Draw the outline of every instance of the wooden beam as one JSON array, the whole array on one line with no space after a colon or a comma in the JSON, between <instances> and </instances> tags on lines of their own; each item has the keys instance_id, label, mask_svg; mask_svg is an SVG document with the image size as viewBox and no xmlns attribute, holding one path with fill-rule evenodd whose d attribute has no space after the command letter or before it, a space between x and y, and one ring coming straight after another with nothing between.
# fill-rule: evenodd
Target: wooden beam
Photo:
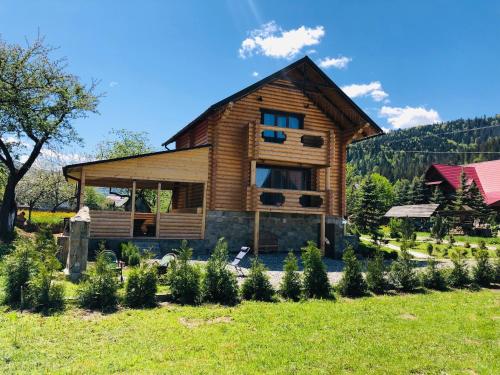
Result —
<instances>
[{"instance_id":1,"label":"wooden beam","mask_svg":"<svg viewBox=\"0 0 500 375\"><path fill-rule=\"evenodd\" d=\"M159 238L160 234L160 208L161 204L160 200L161 190L161 182L158 183L157 192L157 205L156 210L157 208L156 217L156 237Z\"/></svg>"},{"instance_id":2,"label":"wooden beam","mask_svg":"<svg viewBox=\"0 0 500 375\"><path fill-rule=\"evenodd\" d=\"M325 246L326 238L325 240L326 226L326 216L325 214L321 214L320 217L320 247L322 255L323 257L325 254Z\"/></svg>"},{"instance_id":3,"label":"wooden beam","mask_svg":"<svg viewBox=\"0 0 500 375\"><path fill-rule=\"evenodd\" d=\"M256 162L257 161L253 160L251 162L250 180L250 186L252 186L256 184Z\"/></svg>"},{"instance_id":4,"label":"wooden beam","mask_svg":"<svg viewBox=\"0 0 500 375\"><path fill-rule=\"evenodd\" d=\"M253 237L254 255L258 257L259 247L259 243L260 215L260 211L255 211L254 220L254 239Z\"/></svg>"},{"instance_id":5,"label":"wooden beam","mask_svg":"<svg viewBox=\"0 0 500 375\"><path fill-rule=\"evenodd\" d=\"M81 208L84 206L85 196L85 169L82 167L80 183L79 194L79 208Z\"/></svg>"},{"instance_id":6,"label":"wooden beam","mask_svg":"<svg viewBox=\"0 0 500 375\"><path fill-rule=\"evenodd\" d=\"M136 186L136 181L134 180L132 185L131 204L131 208L130 227L130 237L133 237L134 231L135 208L135 204Z\"/></svg>"},{"instance_id":7,"label":"wooden beam","mask_svg":"<svg viewBox=\"0 0 500 375\"><path fill-rule=\"evenodd\" d=\"M201 235L201 239L204 239L205 237L205 231L206 219L207 211L206 213L207 201L207 183L204 183L203 186L203 199L202 206L203 204L202 215Z\"/></svg>"}]
</instances>

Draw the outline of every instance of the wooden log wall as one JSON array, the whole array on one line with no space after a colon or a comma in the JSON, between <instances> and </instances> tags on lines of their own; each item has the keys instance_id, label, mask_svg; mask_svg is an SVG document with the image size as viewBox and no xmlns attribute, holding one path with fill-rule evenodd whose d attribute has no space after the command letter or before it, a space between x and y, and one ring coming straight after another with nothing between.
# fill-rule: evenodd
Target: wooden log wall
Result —
<instances>
[{"instance_id":1,"label":"wooden log wall","mask_svg":"<svg viewBox=\"0 0 500 375\"><path fill-rule=\"evenodd\" d=\"M131 216L131 212L119 211L97 211L91 210L90 215L91 220L90 227L90 237L99 238L126 238L130 236Z\"/></svg>"},{"instance_id":2,"label":"wooden log wall","mask_svg":"<svg viewBox=\"0 0 500 375\"><path fill-rule=\"evenodd\" d=\"M160 230L159 232L160 238L167 239L202 239L202 231L203 213L162 213L160 216Z\"/></svg>"}]
</instances>

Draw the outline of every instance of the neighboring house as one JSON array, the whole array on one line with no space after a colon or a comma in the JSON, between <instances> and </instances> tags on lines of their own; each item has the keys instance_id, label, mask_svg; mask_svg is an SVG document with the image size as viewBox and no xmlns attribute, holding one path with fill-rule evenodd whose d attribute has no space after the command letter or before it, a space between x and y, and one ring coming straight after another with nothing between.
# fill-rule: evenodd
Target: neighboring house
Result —
<instances>
[{"instance_id":1,"label":"neighboring house","mask_svg":"<svg viewBox=\"0 0 500 375\"><path fill-rule=\"evenodd\" d=\"M473 181L479 189L483 197L485 203L491 208L500 210L500 160L489 161L464 165L454 165L432 164L425 174L425 178L427 186L435 186L440 188L445 195L450 196L460 187L460 177L463 170L467 178L467 184L470 185Z\"/></svg>"},{"instance_id":2,"label":"neighboring house","mask_svg":"<svg viewBox=\"0 0 500 375\"><path fill-rule=\"evenodd\" d=\"M133 237L146 236L162 240L160 247L174 246L175 240L187 238L194 249L211 249L218 237L226 237L232 251L244 245L251 245L255 251L299 249L309 240L338 249L343 247L343 218L345 214L345 190L346 146L351 142L382 134L382 130L307 56L281 70L213 105L164 143L165 148L175 143L175 149L138 156L70 165L63 168L66 178L79 182L81 194L83 185L127 187L135 192L139 189L172 190L172 205L168 212L147 213L139 212L91 212L91 237L121 240Z\"/></svg>"}]
</instances>

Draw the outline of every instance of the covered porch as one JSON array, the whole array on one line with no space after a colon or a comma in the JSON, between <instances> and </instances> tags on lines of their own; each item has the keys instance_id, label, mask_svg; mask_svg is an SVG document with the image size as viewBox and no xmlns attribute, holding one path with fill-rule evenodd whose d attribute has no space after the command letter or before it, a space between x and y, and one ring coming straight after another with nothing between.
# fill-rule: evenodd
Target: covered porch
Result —
<instances>
[{"instance_id":1,"label":"covered porch","mask_svg":"<svg viewBox=\"0 0 500 375\"><path fill-rule=\"evenodd\" d=\"M69 165L62 168L68 181L75 181L78 185L78 208L85 204L85 188L89 186L109 190L109 195L119 197L116 202L105 209L90 209L90 238L118 238L122 239L143 238L166 239L204 239L207 195L208 165L208 146L180 150L166 151L121 158Z\"/></svg>"}]
</instances>

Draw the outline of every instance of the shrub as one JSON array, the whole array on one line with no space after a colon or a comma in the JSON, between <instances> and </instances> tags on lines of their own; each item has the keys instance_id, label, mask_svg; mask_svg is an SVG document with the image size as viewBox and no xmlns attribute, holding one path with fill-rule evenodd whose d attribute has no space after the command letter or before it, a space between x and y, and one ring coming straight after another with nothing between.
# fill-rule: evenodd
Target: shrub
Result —
<instances>
[{"instance_id":1,"label":"shrub","mask_svg":"<svg viewBox=\"0 0 500 375\"><path fill-rule=\"evenodd\" d=\"M344 267L343 274L338 286L338 290L342 296L357 297L362 295L366 293L366 284L361 272L360 265L354 253L353 247L349 246L346 250L343 255Z\"/></svg>"},{"instance_id":2,"label":"shrub","mask_svg":"<svg viewBox=\"0 0 500 375\"><path fill-rule=\"evenodd\" d=\"M143 266L132 269L128 276L125 286L125 304L131 307L150 307L156 305L157 279L157 272L156 267L144 265Z\"/></svg>"},{"instance_id":3,"label":"shrub","mask_svg":"<svg viewBox=\"0 0 500 375\"><path fill-rule=\"evenodd\" d=\"M128 243L122 243L121 246L121 257L122 259L125 263L126 264L130 266L136 266L140 264L141 259L140 252L137 246L130 242L126 242Z\"/></svg>"},{"instance_id":4,"label":"shrub","mask_svg":"<svg viewBox=\"0 0 500 375\"><path fill-rule=\"evenodd\" d=\"M207 263L206 272L203 279L203 299L208 302L218 303L226 305L234 305L239 302L238 287L236 276L227 268L228 256L227 242L222 238L218 240L213 252L210 257Z\"/></svg>"},{"instance_id":5,"label":"shrub","mask_svg":"<svg viewBox=\"0 0 500 375\"><path fill-rule=\"evenodd\" d=\"M166 276L167 285L169 285L173 300L183 304L200 304L202 295L201 292L201 272L198 266L189 263L190 258L191 260L193 250L187 246L187 241L183 240L180 248L178 251L178 257L170 262Z\"/></svg>"},{"instance_id":6,"label":"shrub","mask_svg":"<svg viewBox=\"0 0 500 375\"><path fill-rule=\"evenodd\" d=\"M118 302L117 292L118 284L114 269L114 265L109 263L104 252L100 252L97 256L95 265L85 275L77 290L77 300L80 307L106 312L116 309Z\"/></svg>"},{"instance_id":7,"label":"shrub","mask_svg":"<svg viewBox=\"0 0 500 375\"><path fill-rule=\"evenodd\" d=\"M401 219L394 218L390 218L389 222L388 224L390 233L390 237L396 239L401 237L400 230L401 232Z\"/></svg>"},{"instance_id":8,"label":"shrub","mask_svg":"<svg viewBox=\"0 0 500 375\"><path fill-rule=\"evenodd\" d=\"M476 261L476 265L472 268L473 280L477 285L484 287L489 287L490 283L494 281L494 273L495 271L489 260L489 256L488 251L483 249L479 249L476 253L475 257Z\"/></svg>"},{"instance_id":9,"label":"shrub","mask_svg":"<svg viewBox=\"0 0 500 375\"><path fill-rule=\"evenodd\" d=\"M443 247L441 251L441 253L444 258L448 257L448 253L450 248L451 250L451 246L446 246L448 247Z\"/></svg>"},{"instance_id":10,"label":"shrub","mask_svg":"<svg viewBox=\"0 0 500 375\"><path fill-rule=\"evenodd\" d=\"M295 301L299 300L301 295L302 285L300 274L298 272L298 264L297 259L293 253L294 252L289 252L284 262L284 275L280 287L280 293L283 298L288 299Z\"/></svg>"},{"instance_id":11,"label":"shrub","mask_svg":"<svg viewBox=\"0 0 500 375\"><path fill-rule=\"evenodd\" d=\"M442 271L438 269L436 260L432 259L429 259L427 265L426 269L421 275L422 283L425 287L429 289L442 290L446 290L446 281Z\"/></svg>"},{"instance_id":12,"label":"shrub","mask_svg":"<svg viewBox=\"0 0 500 375\"><path fill-rule=\"evenodd\" d=\"M63 284L54 283L53 269L47 268L42 262L36 274L30 279L26 297L29 306L35 310L45 312L61 310L63 309L65 304L64 295L65 292Z\"/></svg>"},{"instance_id":13,"label":"shrub","mask_svg":"<svg viewBox=\"0 0 500 375\"><path fill-rule=\"evenodd\" d=\"M468 241L464 243L464 248L468 248L467 249L471 247L469 242Z\"/></svg>"},{"instance_id":14,"label":"shrub","mask_svg":"<svg viewBox=\"0 0 500 375\"><path fill-rule=\"evenodd\" d=\"M2 272L4 275L4 300L3 302L13 307L20 306L21 308L25 307L25 298L28 288L29 282L33 275L37 273L39 258L39 254L35 249L33 242L29 239L19 238L15 243L12 252L5 257Z\"/></svg>"},{"instance_id":15,"label":"shrub","mask_svg":"<svg viewBox=\"0 0 500 375\"><path fill-rule=\"evenodd\" d=\"M304 292L306 297L317 298L330 298L331 294L330 292L331 288L326 271L326 268L322 260L320 249L318 249L313 241L309 241L306 247L302 248L303 252L302 256L304 265Z\"/></svg>"},{"instance_id":16,"label":"shrub","mask_svg":"<svg viewBox=\"0 0 500 375\"><path fill-rule=\"evenodd\" d=\"M430 243L428 243L426 249L428 255L431 256L432 256L432 255L434 248L432 244Z\"/></svg>"},{"instance_id":17,"label":"shrub","mask_svg":"<svg viewBox=\"0 0 500 375\"><path fill-rule=\"evenodd\" d=\"M242 294L243 298L248 300L265 301L272 301L274 296L275 292L270 282L269 277L266 273L266 267L257 259L253 259L251 267L248 276L243 283L242 288Z\"/></svg>"},{"instance_id":18,"label":"shrub","mask_svg":"<svg viewBox=\"0 0 500 375\"><path fill-rule=\"evenodd\" d=\"M385 269L383 256L380 251L373 259L368 261L367 267L366 280L368 290L374 293L379 294L383 293L387 287L387 283L385 277Z\"/></svg>"},{"instance_id":19,"label":"shrub","mask_svg":"<svg viewBox=\"0 0 500 375\"><path fill-rule=\"evenodd\" d=\"M393 262L390 269L389 274L389 279L392 285L398 290L406 292L410 292L417 288L419 285L418 279L412 265L412 262L408 253L403 247L401 251L401 256L398 260Z\"/></svg>"},{"instance_id":20,"label":"shrub","mask_svg":"<svg viewBox=\"0 0 500 375\"><path fill-rule=\"evenodd\" d=\"M500 283L500 247L497 247L496 250L495 270L495 281L496 283Z\"/></svg>"},{"instance_id":21,"label":"shrub","mask_svg":"<svg viewBox=\"0 0 500 375\"><path fill-rule=\"evenodd\" d=\"M453 235L451 234L449 234L449 239L448 241L450 245L453 245L455 243L455 239Z\"/></svg>"},{"instance_id":22,"label":"shrub","mask_svg":"<svg viewBox=\"0 0 500 375\"><path fill-rule=\"evenodd\" d=\"M453 266L449 272L447 277L447 281L450 286L456 288L462 288L468 285L470 282L469 274L467 266L464 260L459 255L452 257Z\"/></svg>"}]
</instances>

